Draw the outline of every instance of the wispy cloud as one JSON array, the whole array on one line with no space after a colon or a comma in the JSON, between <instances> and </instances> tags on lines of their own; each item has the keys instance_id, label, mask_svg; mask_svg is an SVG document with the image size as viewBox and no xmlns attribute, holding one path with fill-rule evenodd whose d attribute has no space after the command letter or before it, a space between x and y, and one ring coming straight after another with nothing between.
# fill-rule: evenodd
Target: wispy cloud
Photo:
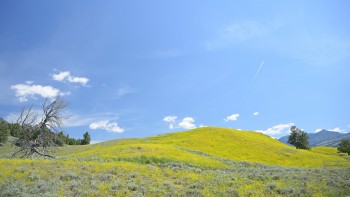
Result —
<instances>
[{"instance_id":1,"label":"wispy cloud","mask_svg":"<svg viewBox=\"0 0 350 197\"><path fill-rule=\"evenodd\" d=\"M52 77L53 80L64 82L76 83L80 83L82 85L87 85L89 79L85 77L80 77L72 76L69 71L62 71L57 74L53 74Z\"/></svg>"},{"instance_id":2,"label":"wispy cloud","mask_svg":"<svg viewBox=\"0 0 350 197\"><path fill-rule=\"evenodd\" d=\"M134 88L133 90L129 85L122 85L122 86L118 88L117 93L117 97L120 98L124 96L125 95L130 94L135 92Z\"/></svg>"},{"instance_id":3,"label":"wispy cloud","mask_svg":"<svg viewBox=\"0 0 350 197\"><path fill-rule=\"evenodd\" d=\"M330 131L342 133L346 133L346 130L341 128L342 127L338 127L330 129L326 129L324 130ZM319 132L320 131L324 129L316 129L315 132Z\"/></svg>"},{"instance_id":4,"label":"wispy cloud","mask_svg":"<svg viewBox=\"0 0 350 197\"><path fill-rule=\"evenodd\" d=\"M177 117L178 116L167 116L163 118L163 121L170 123L174 123L176 121Z\"/></svg>"},{"instance_id":5,"label":"wispy cloud","mask_svg":"<svg viewBox=\"0 0 350 197\"><path fill-rule=\"evenodd\" d=\"M259 112L254 112L253 114L254 116L258 116L259 114Z\"/></svg>"},{"instance_id":6,"label":"wispy cloud","mask_svg":"<svg viewBox=\"0 0 350 197\"><path fill-rule=\"evenodd\" d=\"M123 128L119 127L117 122L109 122L109 120L100 120L102 121L95 122L90 124L89 127L89 128L94 130L96 129L100 129L105 130L109 132L121 133L125 130Z\"/></svg>"},{"instance_id":7,"label":"wispy cloud","mask_svg":"<svg viewBox=\"0 0 350 197\"><path fill-rule=\"evenodd\" d=\"M230 42L239 41L244 41L248 39L252 38L266 34L267 30L267 28L263 25L262 24L255 21L249 20L251 21L245 21L235 22L225 26L225 27L221 29L221 37L222 39Z\"/></svg>"},{"instance_id":8,"label":"wispy cloud","mask_svg":"<svg viewBox=\"0 0 350 197\"><path fill-rule=\"evenodd\" d=\"M295 57L302 60L310 65L326 67L333 66L338 63L345 59L348 59L350 55L350 40L341 38L334 35L305 35L298 40L293 43L289 43L290 48L283 48L286 52ZM294 42L292 41L286 41L289 42Z\"/></svg>"},{"instance_id":9,"label":"wispy cloud","mask_svg":"<svg viewBox=\"0 0 350 197\"><path fill-rule=\"evenodd\" d=\"M83 113L83 114L68 110L66 113L68 114L69 118L64 120L63 125L65 127L72 127L83 126L87 126L94 122L98 122L102 120L117 120L120 114L116 113L106 112L102 112L94 113L96 112L90 113Z\"/></svg>"},{"instance_id":10,"label":"wispy cloud","mask_svg":"<svg viewBox=\"0 0 350 197\"><path fill-rule=\"evenodd\" d=\"M238 114L233 114L229 116L228 116L225 118L224 119L225 122L233 121L237 121L240 115Z\"/></svg>"},{"instance_id":11,"label":"wispy cloud","mask_svg":"<svg viewBox=\"0 0 350 197\"><path fill-rule=\"evenodd\" d=\"M337 128L330 129L329 131L340 132L344 132L344 130L339 127L335 127Z\"/></svg>"},{"instance_id":12,"label":"wispy cloud","mask_svg":"<svg viewBox=\"0 0 350 197\"><path fill-rule=\"evenodd\" d=\"M295 124L293 123L289 123L285 124L279 124L265 130L259 130L255 131L258 132L268 135L277 135L286 134L286 136L289 132L289 128Z\"/></svg>"},{"instance_id":13,"label":"wispy cloud","mask_svg":"<svg viewBox=\"0 0 350 197\"><path fill-rule=\"evenodd\" d=\"M62 92L58 89L51 86L34 85L32 81L28 81L24 84L19 84L13 85L12 84L11 89L15 90L15 94L19 101L20 102L26 102L30 98L36 99L36 95L46 98L52 99L58 96L62 96L71 94L68 92Z\"/></svg>"},{"instance_id":14,"label":"wispy cloud","mask_svg":"<svg viewBox=\"0 0 350 197\"><path fill-rule=\"evenodd\" d=\"M300 23L295 23L294 19L286 19L278 18L273 21L262 23L250 20L246 21L237 21L221 26L217 31L216 35L212 38L207 40L204 44L204 48L208 50L214 50L236 45L237 44L245 44L246 47L261 50L265 50L269 51L298 60L300 60L309 65L321 67L332 67L342 61L349 58L350 54L350 41L348 37L346 37L330 33L319 33L321 32L312 30L307 27L300 28ZM288 33L285 34L280 32L287 32L293 30L293 34Z\"/></svg>"},{"instance_id":15,"label":"wispy cloud","mask_svg":"<svg viewBox=\"0 0 350 197\"><path fill-rule=\"evenodd\" d=\"M20 112L14 112L7 114L4 118L4 120L10 123L15 123L18 119L20 116ZM31 111L32 113L38 115L36 116L41 117L43 116L43 113L41 109L36 108L32 108ZM38 118L40 119L42 118Z\"/></svg>"},{"instance_id":16,"label":"wispy cloud","mask_svg":"<svg viewBox=\"0 0 350 197\"><path fill-rule=\"evenodd\" d=\"M263 60L260 64L260 65L256 72L251 81L250 86L252 86L255 81L255 80L260 72L264 64L264 62Z\"/></svg>"},{"instance_id":17,"label":"wispy cloud","mask_svg":"<svg viewBox=\"0 0 350 197\"><path fill-rule=\"evenodd\" d=\"M254 38L263 36L263 35L267 34L268 30L268 28L264 25L256 21L250 21L237 21L224 26L220 28L217 37L210 41L205 42L204 46L208 50L210 50L225 47L237 42L243 42Z\"/></svg>"},{"instance_id":18,"label":"wispy cloud","mask_svg":"<svg viewBox=\"0 0 350 197\"><path fill-rule=\"evenodd\" d=\"M91 122L95 122L101 119L102 118L97 118L93 116L89 116L89 117L77 115L73 115L68 119L64 120L63 125L65 127L72 127L83 126L91 124Z\"/></svg>"}]
</instances>

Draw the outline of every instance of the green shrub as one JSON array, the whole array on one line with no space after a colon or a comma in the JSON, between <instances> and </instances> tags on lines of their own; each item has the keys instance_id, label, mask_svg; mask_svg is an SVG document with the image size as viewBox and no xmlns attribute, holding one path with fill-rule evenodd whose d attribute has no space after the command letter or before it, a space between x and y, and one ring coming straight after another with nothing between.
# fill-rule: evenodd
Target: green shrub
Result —
<instances>
[{"instance_id":1,"label":"green shrub","mask_svg":"<svg viewBox=\"0 0 350 197\"><path fill-rule=\"evenodd\" d=\"M266 186L266 190L269 192L273 191L277 188L277 184L275 183L268 183Z\"/></svg>"},{"instance_id":2,"label":"green shrub","mask_svg":"<svg viewBox=\"0 0 350 197\"><path fill-rule=\"evenodd\" d=\"M190 190L186 190L185 196L194 197L198 197L202 196L201 193L202 192L196 189L188 189Z\"/></svg>"},{"instance_id":3,"label":"green shrub","mask_svg":"<svg viewBox=\"0 0 350 197\"><path fill-rule=\"evenodd\" d=\"M77 188L81 187L82 183L80 181L72 180L69 184L69 185L70 190L75 190Z\"/></svg>"},{"instance_id":4,"label":"green shrub","mask_svg":"<svg viewBox=\"0 0 350 197\"><path fill-rule=\"evenodd\" d=\"M76 174L73 172L69 172L67 173L59 176L59 179L62 181L64 181L77 180L81 178Z\"/></svg>"},{"instance_id":5,"label":"green shrub","mask_svg":"<svg viewBox=\"0 0 350 197\"><path fill-rule=\"evenodd\" d=\"M40 179L40 176L38 174L31 172L30 172L29 176L26 178L31 181L35 181Z\"/></svg>"}]
</instances>

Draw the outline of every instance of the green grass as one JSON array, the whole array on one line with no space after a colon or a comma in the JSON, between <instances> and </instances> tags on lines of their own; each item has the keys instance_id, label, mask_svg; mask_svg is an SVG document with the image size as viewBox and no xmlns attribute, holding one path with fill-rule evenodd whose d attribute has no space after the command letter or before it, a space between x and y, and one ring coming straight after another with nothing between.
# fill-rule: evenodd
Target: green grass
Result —
<instances>
[{"instance_id":1,"label":"green grass","mask_svg":"<svg viewBox=\"0 0 350 197\"><path fill-rule=\"evenodd\" d=\"M310 150L299 150L281 143L274 139L259 133L221 128L207 127L189 131L173 133L146 138L113 140L97 144L81 146L65 146L58 148L56 153L58 160L45 160L38 158L32 160L6 159L14 149L8 143L0 147L0 196L343 196L350 195L350 165L349 156L338 154L335 148L325 147L316 147Z\"/></svg>"}]
</instances>

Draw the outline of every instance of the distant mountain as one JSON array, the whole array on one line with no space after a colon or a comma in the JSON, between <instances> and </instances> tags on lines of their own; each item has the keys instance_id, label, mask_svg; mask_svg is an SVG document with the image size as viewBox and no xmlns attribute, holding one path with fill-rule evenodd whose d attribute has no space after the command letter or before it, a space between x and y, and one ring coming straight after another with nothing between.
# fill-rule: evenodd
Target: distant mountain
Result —
<instances>
[{"instance_id":1,"label":"distant mountain","mask_svg":"<svg viewBox=\"0 0 350 197\"><path fill-rule=\"evenodd\" d=\"M323 130L320 131L316 133L309 133L309 143L311 147L318 146L327 146L336 147L341 140L344 139L349 139L350 141L350 133L341 133L333 131ZM289 135L279 138L280 143L281 142L287 144Z\"/></svg>"}]
</instances>

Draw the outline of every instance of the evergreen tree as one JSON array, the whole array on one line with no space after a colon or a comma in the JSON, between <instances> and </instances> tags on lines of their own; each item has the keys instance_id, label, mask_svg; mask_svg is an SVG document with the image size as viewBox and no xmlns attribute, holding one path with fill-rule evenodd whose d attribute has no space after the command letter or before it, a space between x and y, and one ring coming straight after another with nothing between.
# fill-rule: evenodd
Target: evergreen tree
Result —
<instances>
[{"instance_id":1,"label":"evergreen tree","mask_svg":"<svg viewBox=\"0 0 350 197\"><path fill-rule=\"evenodd\" d=\"M20 125L17 123L11 123L13 124L9 124L10 134L12 137L18 137L20 133Z\"/></svg>"},{"instance_id":2,"label":"evergreen tree","mask_svg":"<svg viewBox=\"0 0 350 197\"><path fill-rule=\"evenodd\" d=\"M349 155L350 155L350 141L345 139L341 141L338 146L337 149L339 152L346 153Z\"/></svg>"},{"instance_id":3,"label":"evergreen tree","mask_svg":"<svg viewBox=\"0 0 350 197\"><path fill-rule=\"evenodd\" d=\"M91 138L88 132L86 132L85 134L84 132L83 139L81 142L81 145L85 145L90 144Z\"/></svg>"},{"instance_id":4,"label":"evergreen tree","mask_svg":"<svg viewBox=\"0 0 350 197\"><path fill-rule=\"evenodd\" d=\"M7 141L9 133L9 128L8 123L4 122L0 122L0 143L5 143Z\"/></svg>"},{"instance_id":5,"label":"evergreen tree","mask_svg":"<svg viewBox=\"0 0 350 197\"><path fill-rule=\"evenodd\" d=\"M300 129L295 126L293 126L290 128L291 132L288 141L288 143L293 145L298 149L309 149L309 143L308 141L309 137L307 133Z\"/></svg>"}]
</instances>

